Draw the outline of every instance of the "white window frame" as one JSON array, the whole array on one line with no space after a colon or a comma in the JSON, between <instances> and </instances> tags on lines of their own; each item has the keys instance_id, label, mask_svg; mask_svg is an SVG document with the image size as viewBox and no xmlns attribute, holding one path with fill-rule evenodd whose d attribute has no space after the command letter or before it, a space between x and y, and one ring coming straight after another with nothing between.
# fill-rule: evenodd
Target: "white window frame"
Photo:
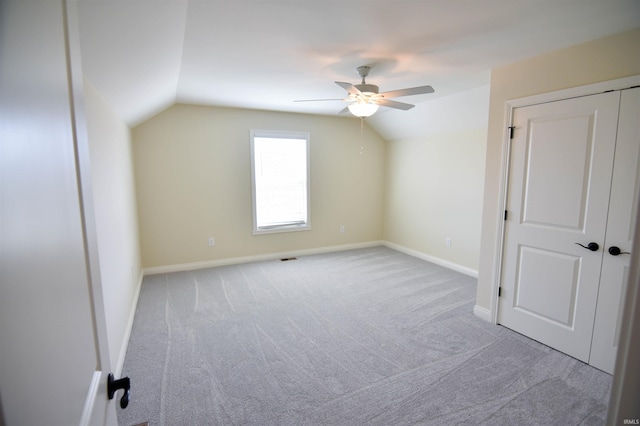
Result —
<instances>
[{"instance_id":1,"label":"white window frame","mask_svg":"<svg viewBox=\"0 0 640 426\"><path fill-rule=\"evenodd\" d=\"M253 235L301 231L311 230L310 211L310 133L306 132L276 131L269 130L250 130L250 145L251 167L252 200L253 214ZM289 139L302 139L306 141L306 220L302 223L296 223L277 225L266 227L258 227L257 218L256 172L254 143L255 137L260 138Z\"/></svg>"}]
</instances>

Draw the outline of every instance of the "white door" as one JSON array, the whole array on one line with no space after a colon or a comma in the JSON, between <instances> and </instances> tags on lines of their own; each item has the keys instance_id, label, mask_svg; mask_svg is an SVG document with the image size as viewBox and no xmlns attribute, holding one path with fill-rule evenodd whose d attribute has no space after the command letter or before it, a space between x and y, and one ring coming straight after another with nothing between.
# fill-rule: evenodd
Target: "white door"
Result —
<instances>
[{"instance_id":1,"label":"white door","mask_svg":"<svg viewBox=\"0 0 640 426\"><path fill-rule=\"evenodd\" d=\"M621 91L620 112L608 219L607 223L599 294L589 364L609 373L613 373L618 344L618 340L624 305L623 295L626 294L626 286L630 263L630 259L636 214L635 210L640 192L640 88Z\"/></svg>"},{"instance_id":2,"label":"white door","mask_svg":"<svg viewBox=\"0 0 640 426\"><path fill-rule=\"evenodd\" d=\"M6 0L0 2L0 322L0 425L77 425L82 422L94 425L115 423L115 406L106 399L106 378L101 370L110 368L102 313L94 303L100 295L91 278L96 275L95 264L90 253L91 239L90 218L87 214L86 185L80 185L81 169L84 165L75 124L79 125L69 100L77 94L70 88L67 59L73 63L68 35L70 31L62 1L38 1Z\"/></svg>"},{"instance_id":3,"label":"white door","mask_svg":"<svg viewBox=\"0 0 640 426\"><path fill-rule=\"evenodd\" d=\"M619 91L514 109L513 117L514 137L511 142L510 170L500 303L498 322L521 333L586 362L589 358L605 236L618 117ZM587 248L591 242L600 246L593 251Z\"/></svg>"}]
</instances>

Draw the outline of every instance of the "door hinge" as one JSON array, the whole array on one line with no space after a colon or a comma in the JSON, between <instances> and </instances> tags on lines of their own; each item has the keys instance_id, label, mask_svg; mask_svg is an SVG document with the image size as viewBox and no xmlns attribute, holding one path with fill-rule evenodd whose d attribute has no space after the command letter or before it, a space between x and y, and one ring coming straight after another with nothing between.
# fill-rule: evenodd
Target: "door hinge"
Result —
<instances>
[{"instance_id":1,"label":"door hinge","mask_svg":"<svg viewBox=\"0 0 640 426\"><path fill-rule=\"evenodd\" d=\"M501 297L501 287L499 287L498 290L498 297Z\"/></svg>"},{"instance_id":2,"label":"door hinge","mask_svg":"<svg viewBox=\"0 0 640 426\"><path fill-rule=\"evenodd\" d=\"M521 128L514 125L515 126L510 126L508 127L509 131L509 138L512 139L514 138L514 130L517 129Z\"/></svg>"},{"instance_id":3,"label":"door hinge","mask_svg":"<svg viewBox=\"0 0 640 426\"><path fill-rule=\"evenodd\" d=\"M508 217L508 210L505 210L504 213L504 220L506 221Z\"/></svg>"}]
</instances>

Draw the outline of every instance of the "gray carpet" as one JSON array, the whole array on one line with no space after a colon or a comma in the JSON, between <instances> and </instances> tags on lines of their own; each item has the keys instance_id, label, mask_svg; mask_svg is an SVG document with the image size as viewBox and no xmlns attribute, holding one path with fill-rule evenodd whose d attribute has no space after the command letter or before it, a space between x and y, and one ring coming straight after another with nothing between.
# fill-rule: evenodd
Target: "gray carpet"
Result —
<instances>
[{"instance_id":1,"label":"gray carpet","mask_svg":"<svg viewBox=\"0 0 640 426\"><path fill-rule=\"evenodd\" d=\"M500 326L492 325L472 315L477 280L381 246L373 248L302 257L284 262L276 260L145 277L122 375L131 377L131 399L128 409L117 411L120 426L130 426L148 421L152 425L470 425L604 425L611 380L609 375Z\"/></svg>"}]
</instances>

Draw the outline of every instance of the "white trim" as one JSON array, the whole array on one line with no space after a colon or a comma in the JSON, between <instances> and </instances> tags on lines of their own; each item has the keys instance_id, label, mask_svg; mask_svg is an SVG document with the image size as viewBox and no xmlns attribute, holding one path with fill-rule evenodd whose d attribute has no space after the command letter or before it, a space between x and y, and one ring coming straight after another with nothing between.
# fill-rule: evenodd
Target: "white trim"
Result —
<instances>
[{"instance_id":1,"label":"white trim","mask_svg":"<svg viewBox=\"0 0 640 426\"><path fill-rule=\"evenodd\" d=\"M504 244L505 226L504 213L507 208L508 185L510 169L509 171L511 141L509 125L512 126L513 108L509 102L506 102L504 116L508 125L503 126L503 144L502 148L501 177L499 192L499 207L496 225L496 246L495 261L493 267L493 275L495 278L492 284L491 290L491 294L495 296L490 298L490 306L488 311L483 308L489 314L489 323L498 324L498 314L499 302L497 294L501 279L502 258L504 249Z\"/></svg>"},{"instance_id":2,"label":"white trim","mask_svg":"<svg viewBox=\"0 0 640 426\"><path fill-rule=\"evenodd\" d=\"M311 184L310 180L311 176L310 166L311 162L310 153L310 132L263 130L258 130L250 129L250 153L251 175L252 204L253 222L253 235L280 233L311 230L311 199L310 195L311 189ZM306 216L303 223L299 225L289 225L275 226L267 228L259 227L257 221L256 171L255 144L255 138L289 139L302 140L306 140Z\"/></svg>"},{"instance_id":3,"label":"white trim","mask_svg":"<svg viewBox=\"0 0 640 426\"><path fill-rule=\"evenodd\" d=\"M253 230L251 235L261 235L268 234L289 232L308 231L312 229L308 223L297 225L286 225L276 226L269 228L258 228L258 230Z\"/></svg>"},{"instance_id":4,"label":"white trim","mask_svg":"<svg viewBox=\"0 0 640 426\"><path fill-rule=\"evenodd\" d=\"M485 321L495 324L492 319L492 315L491 311L478 305L474 305L473 312L475 316Z\"/></svg>"},{"instance_id":5,"label":"white trim","mask_svg":"<svg viewBox=\"0 0 640 426\"><path fill-rule=\"evenodd\" d=\"M478 279L478 271L434 256L390 242L384 240L383 245L387 247L409 255L444 267Z\"/></svg>"},{"instance_id":6,"label":"white trim","mask_svg":"<svg viewBox=\"0 0 640 426\"><path fill-rule=\"evenodd\" d=\"M284 252L270 253L257 255L218 259L206 261L161 266L149 267L143 269L144 276L166 273L187 271L221 266L261 261L283 258L326 253L379 246L384 246L398 251L467 275L477 279L479 271L440 258L387 241L381 240L367 242L296 250Z\"/></svg>"},{"instance_id":7,"label":"white trim","mask_svg":"<svg viewBox=\"0 0 640 426\"><path fill-rule=\"evenodd\" d=\"M596 83L545 93L510 100L506 101L507 106L511 106L513 108L538 104L573 98L592 95L607 91L624 90L640 84L640 75L628 77L613 80Z\"/></svg>"},{"instance_id":8,"label":"white trim","mask_svg":"<svg viewBox=\"0 0 640 426\"><path fill-rule=\"evenodd\" d=\"M625 418L638 418L640 411L637 402L638 389L640 389L640 371L637 361L640 357L640 257L634 249L631 259L626 291L624 298L623 316L619 333L619 342L610 394L610 400L606 424L621 424ZM640 246L640 203L636 207L635 228L633 242L633 247Z\"/></svg>"},{"instance_id":9,"label":"white trim","mask_svg":"<svg viewBox=\"0 0 640 426\"><path fill-rule=\"evenodd\" d=\"M513 109L528 106L601 93L606 91L621 90L640 85L640 75L628 77L560 90L506 101L503 126L503 152L499 198L499 208L497 216L497 221L493 271L493 282L491 288L491 294L489 315L492 323L497 324L499 307L498 290L501 281L502 259L504 239L504 223L503 216L507 201L508 191L509 172L508 167L510 159L510 137L508 129L512 124Z\"/></svg>"},{"instance_id":10,"label":"white trim","mask_svg":"<svg viewBox=\"0 0 640 426\"><path fill-rule=\"evenodd\" d=\"M124 335L120 347L120 351L113 373L116 378L122 376L122 371L129 343L134 321L143 279L143 272L141 269L139 276L131 306L128 320Z\"/></svg>"},{"instance_id":11,"label":"white trim","mask_svg":"<svg viewBox=\"0 0 640 426\"><path fill-rule=\"evenodd\" d=\"M89 426L90 424L96 399L99 392L99 388L101 381L102 371L94 371L87 394L84 405L81 417L79 422L79 426Z\"/></svg>"},{"instance_id":12,"label":"white trim","mask_svg":"<svg viewBox=\"0 0 640 426\"><path fill-rule=\"evenodd\" d=\"M357 243L333 246L320 247L316 248L295 250L285 252L269 253L257 255L218 259L206 261L144 268L143 272L144 276L165 273L194 270L229 265L252 262L299 256L319 254L332 252L341 251L385 245L383 241L368 241L370 242Z\"/></svg>"},{"instance_id":13,"label":"white trim","mask_svg":"<svg viewBox=\"0 0 640 426\"><path fill-rule=\"evenodd\" d=\"M93 332L96 348L97 368L103 371L111 369L109 354L109 340L106 319L103 286L101 276L98 237L91 172L90 147L84 95L82 62L80 40L80 23L77 4L70 0L62 1L64 26L67 33L65 37L67 56L67 72L71 119L71 130L74 143L76 181L78 186L78 190L85 259L89 289L89 301L93 322Z\"/></svg>"}]
</instances>

